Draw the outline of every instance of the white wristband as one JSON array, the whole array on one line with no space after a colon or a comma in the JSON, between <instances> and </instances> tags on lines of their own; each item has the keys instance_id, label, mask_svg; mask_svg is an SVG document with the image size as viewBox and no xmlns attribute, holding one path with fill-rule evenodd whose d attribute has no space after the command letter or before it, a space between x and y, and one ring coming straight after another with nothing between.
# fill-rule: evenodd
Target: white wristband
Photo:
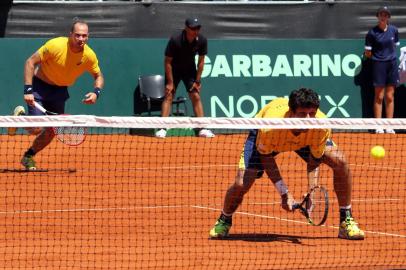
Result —
<instances>
[{"instance_id":1,"label":"white wristband","mask_svg":"<svg viewBox=\"0 0 406 270\"><path fill-rule=\"evenodd\" d=\"M288 189L286 185L282 179L280 180L275 183L274 184L277 190L281 196L287 193L288 193Z\"/></svg>"}]
</instances>

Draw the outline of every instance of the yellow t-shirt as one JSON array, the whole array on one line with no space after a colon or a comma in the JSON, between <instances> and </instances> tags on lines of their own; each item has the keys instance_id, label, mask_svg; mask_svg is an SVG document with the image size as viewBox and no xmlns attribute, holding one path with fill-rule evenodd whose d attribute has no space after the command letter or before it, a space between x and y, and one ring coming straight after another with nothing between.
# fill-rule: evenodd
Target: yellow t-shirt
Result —
<instances>
[{"instance_id":1,"label":"yellow t-shirt","mask_svg":"<svg viewBox=\"0 0 406 270\"><path fill-rule=\"evenodd\" d=\"M83 52L75 53L69 49L67 37L58 37L48 41L38 50L41 60L40 68L43 74L53 83L58 86L69 86L73 84L80 75L87 71L94 76L100 72L97 56L89 46L85 45Z\"/></svg>"},{"instance_id":2,"label":"yellow t-shirt","mask_svg":"<svg viewBox=\"0 0 406 270\"><path fill-rule=\"evenodd\" d=\"M331 129L310 129L306 132L300 134L296 136L288 129L262 129L258 131L256 145L260 154L269 154L273 152L279 152L294 151L309 146L312 155L316 158L321 158L324 153L326 142L331 136ZM288 99L284 98L277 98L266 105L255 117L258 118L286 118L289 110ZM316 118L326 118L325 114L318 110L316 114Z\"/></svg>"}]
</instances>

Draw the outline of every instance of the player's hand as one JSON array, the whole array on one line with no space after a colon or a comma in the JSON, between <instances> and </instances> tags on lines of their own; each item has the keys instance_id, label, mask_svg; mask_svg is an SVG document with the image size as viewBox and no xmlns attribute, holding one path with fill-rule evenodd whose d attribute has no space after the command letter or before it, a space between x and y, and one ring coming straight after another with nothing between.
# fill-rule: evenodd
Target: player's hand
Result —
<instances>
[{"instance_id":1,"label":"player's hand","mask_svg":"<svg viewBox=\"0 0 406 270\"><path fill-rule=\"evenodd\" d=\"M368 59L372 57L372 51L368 50L365 50L364 52L364 56Z\"/></svg>"},{"instance_id":2,"label":"player's hand","mask_svg":"<svg viewBox=\"0 0 406 270\"><path fill-rule=\"evenodd\" d=\"M25 102L29 105L32 106L34 106L34 95L32 94L25 94L24 97Z\"/></svg>"},{"instance_id":3,"label":"player's hand","mask_svg":"<svg viewBox=\"0 0 406 270\"><path fill-rule=\"evenodd\" d=\"M174 85L173 83L169 83L165 85L165 94L166 96L171 94L174 90Z\"/></svg>"},{"instance_id":4,"label":"player's hand","mask_svg":"<svg viewBox=\"0 0 406 270\"><path fill-rule=\"evenodd\" d=\"M201 84L199 83L194 82L189 92L196 91L198 93L200 93L201 88Z\"/></svg>"},{"instance_id":5,"label":"player's hand","mask_svg":"<svg viewBox=\"0 0 406 270\"><path fill-rule=\"evenodd\" d=\"M293 207L296 203L296 202L291 194L289 192L281 196L281 205L284 210L289 211L294 211Z\"/></svg>"},{"instance_id":6,"label":"player's hand","mask_svg":"<svg viewBox=\"0 0 406 270\"><path fill-rule=\"evenodd\" d=\"M97 95L95 93L91 92L90 92L86 94L84 99L82 99L82 102L86 104L95 104L97 99Z\"/></svg>"}]
</instances>

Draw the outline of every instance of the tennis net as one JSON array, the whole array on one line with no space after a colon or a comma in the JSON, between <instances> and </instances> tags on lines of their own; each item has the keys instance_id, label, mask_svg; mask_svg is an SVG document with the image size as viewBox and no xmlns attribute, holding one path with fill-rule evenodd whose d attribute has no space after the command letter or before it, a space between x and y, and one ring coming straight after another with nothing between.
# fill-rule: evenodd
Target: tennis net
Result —
<instances>
[{"instance_id":1,"label":"tennis net","mask_svg":"<svg viewBox=\"0 0 406 270\"><path fill-rule=\"evenodd\" d=\"M406 267L406 179L406 119L285 119L118 117L83 116L0 117L1 154L0 159L0 240L0 269L229 269L348 269L401 269ZM339 208L335 192L341 185L333 186L333 172L324 164L320 166L319 181L329 192L329 207L327 220L323 226L311 226L299 212L287 212L282 209L280 197L275 188L265 174L256 181L233 216L233 224L227 237L220 239L210 239L209 232L221 213L226 192L235 179L241 152L250 129L321 129L332 128L332 140L345 155L352 175L352 209L354 217L365 232L365 239L361 241L339 240ZM78 146L68 146L55 139L44 149L35 155L37 171L26 171L19 161L35 139L23 129L30 127L87 127L86 140ZM305 162L293 152L283 152L276 156L276 162L290 191L297 201L308 190ZM195 130L208 127L217 135L213 138L202 138L195 136ZM378 144L385 149L385 157L380 159L371 158L370 149ZM164 139L154 137L154 130L168 128L168 136ZM372 129L394 129L397 134L373 134ZM7 127L19 127L15 136L7 135Z\"/></svg>"}]
</instances>

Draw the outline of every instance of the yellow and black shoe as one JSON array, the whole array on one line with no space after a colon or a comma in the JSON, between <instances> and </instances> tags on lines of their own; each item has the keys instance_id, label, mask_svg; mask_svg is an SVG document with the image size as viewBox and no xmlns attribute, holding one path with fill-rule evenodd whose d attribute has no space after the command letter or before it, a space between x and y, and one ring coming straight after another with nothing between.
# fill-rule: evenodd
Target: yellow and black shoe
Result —
<instances>
[{"instance_id":1,"label":"yellow and black shoe","mask_svg":"<svg viewBox=\"0 0 406 270\"><path fill-rule=\"evenodd\" d=\"M35 171L36 169L36 164L34 159L32 155L24 155L22 159L21 158L21 163L25 168L26 170L31 171Z\"/></svg>"},{"instance_id":2,"label":"yellow and black shoe","mask_svg":"<svg viewBox=\"0 0 406 270\"><path fill-rule=\"evenodd\" d=\"M365 237L364 231L363 231L359 228L357 223L356 223L352 217L348 217L343 221L342 221L340 225L339 230L338 238L352 240L363 240Z\"/></svg>"},{"instance_id":3,"label":"yellow and black shoe","mask_svg":"<svg viewBox=\"0 0 406 270\"><path fill-rule=\"evenodd\" d=\"M228 236L229 231L231 227L231 224L227 223L228 222L221 220L223 219L218 219L216 223L209 233L210 238L220 238Z\"/></svg>"}]
</instances>

